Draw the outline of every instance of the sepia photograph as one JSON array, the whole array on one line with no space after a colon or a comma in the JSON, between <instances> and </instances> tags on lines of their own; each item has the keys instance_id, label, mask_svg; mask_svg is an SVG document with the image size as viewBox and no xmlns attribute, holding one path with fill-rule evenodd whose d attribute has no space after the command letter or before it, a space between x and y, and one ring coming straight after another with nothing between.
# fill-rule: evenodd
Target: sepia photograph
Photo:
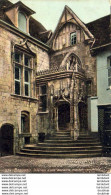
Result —
<instances>
[{"instance_id":1,"label":"sepia photograph","mask_svg":"<svg viewBox=\"0 0 111 195\"><path fill-rule=\"evenodd\" d=\"M111 1L109 0L20 0L0 0L0 173L68 173L111 173Z\"/></svg>"}]
</instances>

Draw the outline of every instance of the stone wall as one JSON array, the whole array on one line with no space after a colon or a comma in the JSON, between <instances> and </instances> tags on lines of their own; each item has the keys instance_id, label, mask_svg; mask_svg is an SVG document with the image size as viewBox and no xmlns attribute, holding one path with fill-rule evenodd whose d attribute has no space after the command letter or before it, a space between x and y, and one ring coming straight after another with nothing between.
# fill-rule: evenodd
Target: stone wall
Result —
<instances>
[{"instance_id":1,"label":"stone wall","mask_svg":"<svg viewBox=\"0 0 111 195\"><path fill-rule=\"evenodd\" d=\"M44 69L49 69L49 57L47 52L46 51L39 48L37 50L37 71L46 70Z\"/></svg>"},{"instance_id":2,"label":"stone wall","mask_svg":"<svg viewBox=\"0 0 111 195\"><path fill-rule=\"evenodd\" d=\"M36 116L38 108L38 102L37 97L35 91L33 91L32 95L31 97L27 97L16 95L14 93L14 78L13 74L12 53L12 42L15 44L19 43L24 41L24 39L20 38L19 35L17 36L8 31L3 28L0 28L0 43L1 41L0 48L0 108L1 106L0 113L0 128L5 124L12 124L14 127L14 152L18 151L24 144L24 139L25 135L21 132L21 111L25 111L29 112L30 124L30 142L33 143L37 143L38 136L37 127L37 118ZM30 47L32 48L36 55L36 59L37 65L36 64L33 80L34 86L35 84L35 76L37 69L45 69L49 68L49 61L47 52L35 45L29 43ZM32 88L31 91L36 89Z\"/></svg>"}]
</instances>

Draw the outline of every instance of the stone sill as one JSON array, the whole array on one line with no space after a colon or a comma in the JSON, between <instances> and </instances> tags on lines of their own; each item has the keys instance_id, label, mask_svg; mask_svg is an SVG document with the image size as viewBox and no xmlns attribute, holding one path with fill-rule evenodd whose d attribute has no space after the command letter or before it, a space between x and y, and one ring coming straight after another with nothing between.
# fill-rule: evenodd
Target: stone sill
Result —
<instances>
[{"instance_id":1,"label":"stone sill","mask_svg":"<svg viewBox=\"0 0 111 195\"><path fill-rule=\"evenodd\" d=\"M97 96L91 96L91 100L95 99L99 99L98 98Z\"/></svg>"},{"instance_id":2,"label":"stone sill","mask_svg":"<svg viewBox=\"0 0 111 195\"><path fill-rule=\"evenodd\" d=\"M105 90L111 90L111 87L109 87Z\"/></svg>"},{"instance_id":3,"label":"stone sill","mask_svg":"<svg viewBox=\"0 0 111 195\"><path fill-rule=\"evenodd\" d=\"M18 135L20 136L25 137L29 137L33 136L29 133L22 133L20 134Z\"/></svg>"},{"instance_id":4,"label":"stone sill","mask_svg":"<svg viewBox=\"0 0 111 195\"><path fill-rule=\"evenodd\" d=\"M111 132L111 130L105 130L105 132Z\"/></svg>"},{"instance_id":5,"label":"stone sill","mask_svg":"<svg viewBox=\"0 0 111 195\"><path fill-rule=\"evenodd\" d=\"M47 111L43 112L38 112L37 115L48 114L49 112L50 111Z\"/></svg>"},{"instance_id":6,"label":"stone sill","mask_svg":"<svg viewBox=\"0 0 111 195\"><path fill-rule=\"evenodd\" d=\"M15 94L12 94L10 95L16 98L20 98L28 101L39 101L37 100L39 99L30 97L26 96L23 96Z\"/></svg>"}]
</instances>

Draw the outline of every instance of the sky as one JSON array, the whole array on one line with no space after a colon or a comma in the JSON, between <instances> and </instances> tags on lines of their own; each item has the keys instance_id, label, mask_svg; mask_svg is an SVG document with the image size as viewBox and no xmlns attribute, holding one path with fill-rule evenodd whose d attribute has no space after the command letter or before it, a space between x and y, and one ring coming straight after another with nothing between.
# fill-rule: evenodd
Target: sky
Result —
<instances>
[{"instance_id":1,"label":"sky","mask_svg":"<svg viewBox=\"0 0 111 195\"><path fill-rule=\"evenodd\" d=\"M44 27L48 30L50 30L54 31L57 25L59 19L61 15L65 5L68 5L79 18L85 23L87 23L95 20L106 15L110 14L110 2L111 0L20 0L29 7L37 13L32 16L41 23L42 23ZM19 2L18 1L18 0L9 0L13 3Z\"/></svg>"}]
</instances>

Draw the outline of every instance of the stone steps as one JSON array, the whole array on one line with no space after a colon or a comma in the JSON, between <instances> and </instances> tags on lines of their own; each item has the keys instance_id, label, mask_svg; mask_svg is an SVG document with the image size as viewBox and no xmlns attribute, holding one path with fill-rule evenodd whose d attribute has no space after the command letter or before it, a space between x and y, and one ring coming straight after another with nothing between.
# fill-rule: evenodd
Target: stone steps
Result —
<instances>
[{"instance_id":1,"label":"stone steps","mask_svg":"<svg viewBox=\"0 0 111 195\"><path fill-rule=\"evenodd\" d=\"M17 155L29 157L44 158L84 158L93 157L97 157L101 156L101 152L92 153L88 154L89 153L85 154L87 153L81 154L71 154L73 153L67 154L53 154L55 153L51 154L41 154L43 153L38 154L32 153L34 154L30 153L28 153L20 152L16 154L19 154Z\"/></svg>"},{"instance_id":2,"label":"stone steps","mask_svg":"<svg viewBox=\"0 0 111 195\"><path fill-rule=\"evenodd\" d=\"M95 143L100 143L99 140L95 139L87 140L78 140L74 142L74 140L68 139L53 139L49 140L45 140L45 143L49 143L53 144L56 143L54 144L58 143L62 144L63 143L69 143L73 144L71 143L75 144L82 143L82 144L87 143L85 142L92 144L93 143L97 144Z\"/></svg>"},{"instance_id":3,"label":"stone steps","mask_svg":"<svg viewBox=\"0 0 111 195\"><path fill-rule=\"evenodd\" d=\"M100 148L96 149L98 148L93 149L95 148L89 149L82 149L80 150L74 149L70 151L71 150L65 150L67 149L61 150L59 147L59 150L50 150L52 149L48 150L40 150L38 149L34 150L26 149L22 149L21 152L29 153L42 154L68 154L72 153L73 154L80 153L84 153L85 152L90 153L91 152L92 153L101 152L102 148Z\"/></svg>"},{"instance_id":4,"label":"stone steps","mask_svg":"<svg viewBox=\"0 0 111 195\"><path fill-rule=\"evenodd\" d=\"M71 139L73 142L73 138L72 140L71 137L69 136L65 137L67 136L62 137L64 136L59 136L53 137L51 136L50 138L45 140L46 141L52 141L50 140L55 141L62 140L60 141L64 140L71 141ZM85 137L80 137L80 139L79 137L77 141L85 141L83 142L88 141L100 141L98 140L100 139L91 137L87 137L83 138Z\"/></svg>"},{"instance_id":5,"label":"stone steps","mask_svg":"<svg viewBox=\"0 0 111 195\"><path fill-rule=\"evenodd\" d=\"M68 142L70 143L65 142L61 143L60 142L58 143L59 142L53 143L49 143L46 142L42 143L38 143L38 146L44 147L42 146L46 147L47 146L51 147L52 145L53 147L57 146L62 147L62 146L67 147L68 146L69 147L82 146L80 147L87 146L95 146L100 145L100 142L95 142L97 143L93 142L95 143L88 142L90 143L81 143L83 142L79 143L80 142L76 143L70 142L72 143Z\"/></svg>"},{"instance_id":6,"label":"stone steps","mask_svg":"<svg viewBox=\"0 0 111 195\"><path fill-rule=\"evenodd\" d=\"M16 154L23 156L30 156L38 158L78 158L100 156L102 155L102 147L100 142L97 137L93 137L90 135L80 135L80 136L77 141L75 141L71 138L70 137L70 132L66 131L59 131L61 132L57 132L52 136L51 136L43 142L40 142L36 145L25 145L23 149L19 150L21 151Z\"/></svg>"},{"instance_id":7,"label":"stone steps","mask_svg":"<svg viewBox=\"0 0 111 195\"><path fill-rule=\"evenodd\" d=\"M27 152L32 153L30 152L35 153L45 153L43 152L48 153L70 153L68 154L73 153L85 153L83 152L87 153L85 152L89 153L98 151L100 152L102 151L102 147L100 146L94 146L96 147L92 146L94 147L33 147L35 148L29 147L25 147L20 151L23 152Z\"/></svg>"},{"instance_id":8,"label":"stone steps","mask_svg":"<svg viewBox=\"0 0 111 195\"><path fill-rule=\"evenodd\" d=\"M26 145L25 144L24 149L35 150L60 150L64 151L65 149L65 151L69 150L67 151L72 150L79 150L86 149L84 150L91 149L89 150L94 149L102 148L102 146L98 145L94 146L96 147L92 146L82 146L84 147L79 146L75 147L77 146L73 147L72 145L72 147L68 146L61 146L63 147L59 146L49 146L45 147L47 146L39 147L41 146L35 146L37 145L33 146Z\"/></svg>"}]
</instances>

